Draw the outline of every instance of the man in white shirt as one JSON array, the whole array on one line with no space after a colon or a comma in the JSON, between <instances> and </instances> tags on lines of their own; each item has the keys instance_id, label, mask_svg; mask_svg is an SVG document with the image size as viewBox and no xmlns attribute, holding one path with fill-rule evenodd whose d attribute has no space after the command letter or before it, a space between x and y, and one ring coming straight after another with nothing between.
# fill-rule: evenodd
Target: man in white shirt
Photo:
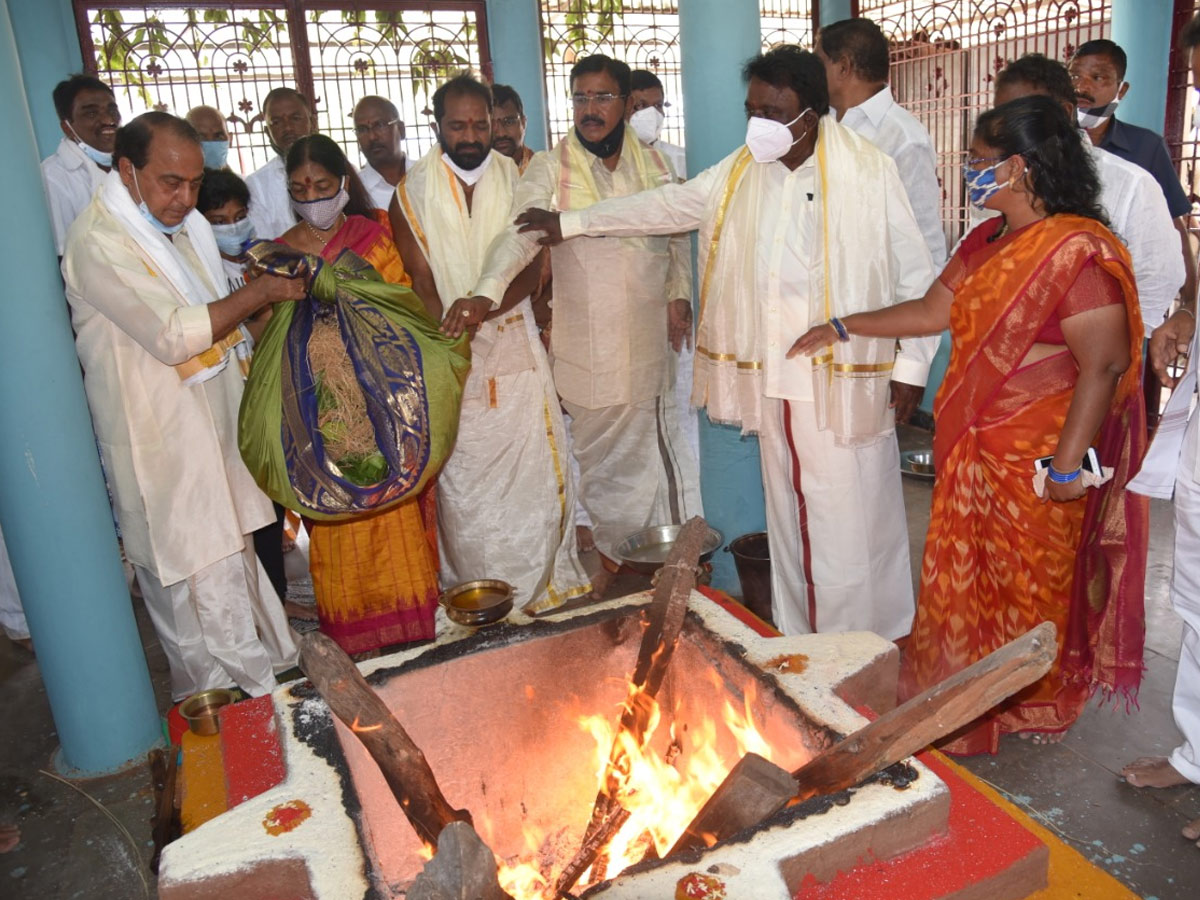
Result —
<instances>
[{"instance_id":1,"label":"man in white shirt","mask_svg":"<svg viewBox=\"0 0 1200 900\"><path fill-rule=\"evenodd\" d=\"M493 100L492 141L493 149L513 160L522 175L535 153L524 143L527 121L523 109L523 103L517 91L509 85L492 84Z\"/></svg>"},{"instance_id":2,"label":"man in white shirt","mask_svg":"<svg viewBox=\"0 0 1200 900\"><path fill-rule=\"evenodd\" d=\"M42 162L42 173L47 195L57 254L63 256L67 231L76 218L90 202L94 191L112 165L112 151L121 116L112 91L106 84L91 76L78 74L60 82L53 91L53 99L63 135L56 152Z\"/></svg>"},{"instance_id":3,"label":"man in white shirt","mask_svg":"<svg viewBox=\"0 0 1200 900\"><path fill-rule=\"evenodd\" d=\"M264 126L272 147L278 155L245 179L252 195L250 217L254 224L257 237L269 240L276 239L297 222L287 187L286 155L295 141L316 131L316 120L309 100L296 89L281 86L269 92L263 103Z\"/></svg>"},{"instance_id":4,"label":"man in white shirt","mask_svg":"<svg viewBox=\"0 0 1200 900\"><path fill-rule=\"evenodd\" d=\"M686 179L686 154L684 148L659 139L665 120L665 92L660 79L649 70L632 70L631 75L631 101L626 116L628 122L642 141L660 151L668 160L675 172L676 177L681 181Z\"/></svg>"},{"instance_id":5,"label":"man in white shirt","mask_svg":"<svg viewBox=\"0 0 1200 900\"><path fill-rule=\"evenodd\" d=\"M212 228L194 206L203 174L203 157L197 134L184 120L151 111L121 129L115 140L114 166L68 234L63 270L90 410L126 551L170 666L172 696L177 700L197 691L235 684L256 697L276 687L274 673L292 666L297 653L282 608L254 554L251 533L275 518L270 500L256 487L238 452L237 421L243 383L239 367L230 360L238 323L270 303L303 298L304 283L267 275L228 295Z\"/></svg>"},{"instance_id":6,"label":"man in white shirt","mask_svg":"<svg viewBox=\"0 0 1200 900\"><path fill-rule=\"evenodd\" d=\"M818 358L788 358L789 349L811 324L858 310L875 309L923 295L935 272L892 160L831 117L822 63L814 55L786 45L747 62L747 146L686 182L559 213L531 209L517 219L523 231L545 231L547 244L578 235L628 236L700 229L701 292L693 405L706 406L710 420L759 434L771 559L773 618L783 632L871 630L893 640L909 632L914 608L908 541L889 391L897 356L895 341L852 338Z\"/></svg>"},{"instance_id":7,"label":"man in white shirt","mask_svg":"<svg viewBox=\"0 0 1200 900\"><path fill-rule=\"evenodd\" d=\"M1095 163L1101 186L1100 203L1108 216L1111 229L1126 245L1131 255L1143 321L1148 334L1161 324L1184 282L1185 270L1178 248L1178 236L1162 192L1150 172L1084 140L1084 145ZM1061 104L1072 121L1076 119L1075 94L1067 66L1039 54L1027 54L1001 70L995 80L995 106L1033 93L1048 96Z\"/></svg>"},{"instance_id":8,"label":"man in white shirt","mask_svg":"<svg viewBox=\"0 0 1200 900\"><path fill-rule=\"evenodd\" d=\"M569 416L573 450L580 467L579 496L594 526L595 544L607 562L608 572L593 578L594 593L603 594L619 557L614 548L628 536L651 526L684 522L700 510L699 486L695 460L681 435L674 403L670 343L691 332L690 250L685 235L667 238L588 238L553 248L551 255L554 289L554 319L551 338L555 385ZM630 92L629 67L600 53L579 60L570 74L576 128L550 151L536 154L514 192L513 211L539 206L578 210L607 197L623 197L676 180L663 155L642 143L624 123ZM481 321L501 301L509 285L539 253L539 243L510 226L493 244L470 298L459 298L448 312L443 327L452 334Z\"/></svg>"},{"instance_id":9,"label":"man in white shirt","mask_svg":"<svg viewBox=\"0 0 1200 900\"><path fill-rule=\"evenodd\" d=\"M405 177L407 162L403 144L405 136L405 126L395 105L384 97L371 95L360 99L353 110L354 128L360 150L368 162L357 173L377 209L387 211L390 207L397 184Z\"/></svg>"}]
</instances>

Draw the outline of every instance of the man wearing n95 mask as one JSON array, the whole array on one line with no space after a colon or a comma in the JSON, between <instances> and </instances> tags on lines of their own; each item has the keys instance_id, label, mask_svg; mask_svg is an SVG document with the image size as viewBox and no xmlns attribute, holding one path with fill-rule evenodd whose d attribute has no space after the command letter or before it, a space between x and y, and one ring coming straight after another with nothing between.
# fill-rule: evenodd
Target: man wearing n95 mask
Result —
<instances>
[{"instance_id":1,"label":"man wearing n95 mask","mask_svg":"<svg viewBox=\"0 0 1200 900\"><path fill-rule=\"evenodd\" d=\"M626 115L629 125L643 142L662 153L667 158L680 182L686 178L686 156L683 148L660 139L665 120L665 109L667 105L663 85L658 77L648 70L632 70L631 75L631 102Z\"/></svg>"}]
</instances>

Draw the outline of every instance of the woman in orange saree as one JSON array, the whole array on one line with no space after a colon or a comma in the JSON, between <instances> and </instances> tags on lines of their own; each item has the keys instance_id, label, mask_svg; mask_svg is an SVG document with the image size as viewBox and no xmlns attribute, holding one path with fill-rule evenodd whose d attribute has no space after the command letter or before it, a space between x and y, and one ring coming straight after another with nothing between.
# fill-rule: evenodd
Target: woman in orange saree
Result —
<instances>
[{"instance_id":1,"label":"woman in orange saree","mask_svg":"<svg viewBox=\"0 0 1200 900\"><path fill-rule=\"evenodd\" d=\"M432 481L419 497L383 511L342 522L310 522L310 566L321 629L350 654L364 655L393 644L432 639L439 587L436 533L436 497ZM332 263L347 248L369 262L386 282L409 286L411 282L392 240L386 213L376 210L340 148L325 135L314 135L297 140L287 155L288 189L300 222L281 237L281 241Z\"/></svg>"},{"instance_id":2,"label":"woman in orange saree","mask_svg":"<svg viewBox=\"0 0 1200 900\"><path fill-rule=\"evenodd\" d=\"M1024 732L1052 741L1075 721L1093 690L1135 694L1142 671L1143 601L1148 508L1145 499L1124 490L1145 452L1145 412L1139 387L1142 328L1129 255L1106 226L1097 202L1099 183L1076 130L1055 102L1028 96L981 115L965 174L973 203L1003 213L973 230L923 299L816 327L797 343L797 353L825 345L838 330L880 336L951 331L951 362L935 402L935 487L914 628L904 653L900 695L913 696L1047 620L1057 627L1059 651L1051 671L956 734L942 747L952 753L996 752L1001 733ZM1113 478L1101 486L1087 490L1080 463L1091 446ZM1041 497L1034 490L1035 460L1051 458Z\"/></svg>"}]
</instances>

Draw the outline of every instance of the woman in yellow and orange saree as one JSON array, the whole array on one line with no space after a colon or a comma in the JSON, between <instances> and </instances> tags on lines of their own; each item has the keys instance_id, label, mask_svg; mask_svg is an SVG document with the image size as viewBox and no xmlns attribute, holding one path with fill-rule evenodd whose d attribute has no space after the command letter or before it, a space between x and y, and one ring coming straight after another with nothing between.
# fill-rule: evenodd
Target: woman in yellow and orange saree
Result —
<instances>
[{"instance_id":1,"label":"woman in yellow and orange saree","mask_svg":"<svg viewBox=\"0 0 1200 900\"><path fill-rule=\"evenodd\" d=\"M1145 499L1124 490L1145 452L1145 411L1139 386L1142 328L1129 254L1103 222L1097 177L1076 130L1059 106L1045 97L1024 97L981 115L964 172L973 204L1003 213L973 230L923 299L814 328L797 343L797 353L824 345L840 331L879 336L951 331L951 361L935 403L935 486L914 627L904 653L900 695L912 697L1047 620L1057 627L1059 652L1049 673L955 735L942 748L954 753L996 752L1001 733L1023 732L1052 741L1075 721L1092 692L1135 694L1142 673L1143 603L1148 508ZM1091 489L1081 465L1090 446L1112 478ZM1050 465L1035 493L1035 461L1046 458Z\"/></svg>"},{"instance_id":2,"label":"woman in yellow and orange saree","mask_svg":"<svg viewBox=\"0 0 1200 900\"><path fill-rule=\"evenodd\" d=\"M439 589L438 576L435 487L432 479L419 496L381 512L336 522L310 521L310 566L321 629L350 654L366 654L390 645L432 638ZM300 222L281 237L281 241L332 263L347 249L365 260L388 283L408 286L412 284L392 239L386 213L373 208L368 196L338 145L324 135L313 135L296 141L287 156L289 191Z\"/></svg>"}]
</instances>

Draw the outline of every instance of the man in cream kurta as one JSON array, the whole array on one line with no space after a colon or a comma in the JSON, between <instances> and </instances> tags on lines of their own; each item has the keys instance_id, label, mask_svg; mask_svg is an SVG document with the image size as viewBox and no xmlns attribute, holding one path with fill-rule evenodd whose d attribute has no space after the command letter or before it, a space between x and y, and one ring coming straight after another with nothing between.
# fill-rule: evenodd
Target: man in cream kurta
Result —
<instances>
[{"instance_id":1,"label":"man in cream kurta","mask_svg":"<svg viewBox=\"0 0 1200 900\"><path fill-rule=\"evenodd\" d=\"M931 260L892 160L831 118L821 63L811 54L784 46L748 63L748 145L686 182L554 217L537 211L526 218L530 225L566 239L576 235L668 233L700 228L701 295L693 405L706 406L710 419L759 434L772 572L772 610L776 625L784 632L870 630L891 639L909 633L914 606L905 515L889 399L890 378L898 361L894 342L855 338L816 360L787 357L791 345L816 321L921 297L934 276ZM927 348L920 347L910 369L928 368Z\"/></svg>"},{"instance_id":2,"label":"man in cream kurta","mask_svg":"<svg viewBox=\"0 0 1200 900\"><path fill-rule=\"evenodd\" d=\"M232 334L241 318L272 301L298 298L303 289L275 276L264 286L250 285L226 298L220 259L210 225L192 208L203 168L201 147L189 125L164 113L147 113L118 132L113 168L69 233L63 269L92 416L128 558L134 566L148 610L170 663L172 693L176 700L196 691L234 684L257 696L275 688L274 673L293 665L297 653L280 605L254 554L250 533L274 520L271 503L254 484L237 449L237 415L242 392L241 370L229 361Z\"/></svg>"},{"instance_id":3,"label":"man in cream kurta","mask_svg":"<svg viewBox=\"0 0 1200 900\"><path fill-rule=\"evenodd\" d=\"M569 427L580 470L580 499L593 523L596 546L609 561L617 560L616 546L626 537L650 526L683 522L700 511L698 476L694 459L682 437L672 395L673 373L668 336L670 315L684 315L690 333L690 269L687 239L680 235L673 237L588 238L553 248L551 259L554 289L554 315L551 342L555 386L571 419ZM514 213L532 207L579 208L605 198L627 196L675 180L667 162L624 127L624 108L629 92L629 69L622 63L598 55L582 59L571 73L576 129L549 151L535 155L514 193ZM499 302L509 284L539 252L538 243L511 226L493 248L472 294Z\"/></svg>"},{"instance_id":4,"label":"man in cream kurta","mask_svg":"<svg viewBox=\"0 0 1200 900\"><path fill-rule=\"evenodd\" d=\"M514 291L495 316L481 323L471 340L472 367L464 389L457 442L438 479L438 523L442 580L447 585L483 578L501 579L516 587L518 602L531 612L553 608L590 590L589 579L578 561L574 519L575 493L570 479L564 426L545 351L539 339L528 294ZM508 226L517 172L514 162L491 148L491 96L488 88L469 76L458 76L440 87L432 98L440 145L421 159L398 185L393 229L414 288L429 307L467 292L478 277L490 243Z\"/></svg>"}]
</instances>

